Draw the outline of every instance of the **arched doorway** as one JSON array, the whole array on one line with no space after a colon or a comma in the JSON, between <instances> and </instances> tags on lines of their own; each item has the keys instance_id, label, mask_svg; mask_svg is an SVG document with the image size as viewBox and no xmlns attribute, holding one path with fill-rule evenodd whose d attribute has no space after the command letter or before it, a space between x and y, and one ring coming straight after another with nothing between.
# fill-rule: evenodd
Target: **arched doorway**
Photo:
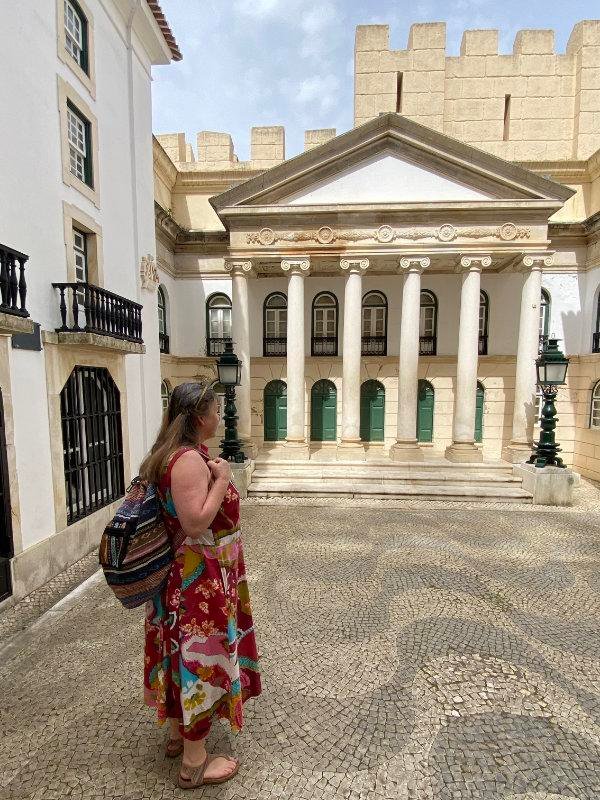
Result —
<instances>
[{"instance_id":1,"label":"arched doorway","mask_svg":"<svg viewBox=\"0 0 600 800\"><path fill-rule=\"evenodd\" d=\"M285 440L287 433L287 386L282 380L273 380L265 386L263 407L264 413L264 441L280 441Z\"/></svg>"},{"instance_id":2,"label":"arched doorway","mask_svg":"<svg viewBox=\"0 0 600 800\"><path fill-rule=\"evenodd\" d=\"M2 393L0 391L0 601L12 594L10 561L14 555L12 531L12 521L6 448L5 427Z\"/></svg>"},{"instance_id":3,"label":"arched doorway","mask_svg":"<svg viewBox=\"0 0 600 800\"><path fill-rule=\"evenodd\" d=\"M434 389L431 382L421 379L418 383L417 427L417 441L424 443L431 443L433 439L434 401Z\"/></svg>"},{"instance_id":4,"label":"arched doorway","mask_svg":"<svg viewBox=\"0 0 600 800\"><path fill-rule=\"evenodd\" d=\"M321 379L314 384L311 391L311 441L336 441L337 437L337 393L335 385L329 380Z\"/></svg>"},{"instance_id":5,"label":"arched doorway","mask_svg":"<svg viewBox=\"0 0 600 800\"><path fill-rule=\"evenodd\" d=\"M485 390L483 384L478 381L477 383L475 429L475 442L482 443L483 437L483 425L484 403Z\"/></svg>"},{"instance_id":6,"label":"arched doorway","mask_svg":"<svg viewBox=\"0 0 600 800\"><path fill-rule=\"evenodd\" d=\"M362 384L361 388L360 407L360 436L363 441L368 442L384 442L385 392L385 388L381 383L375 380L368 380Z\"/></svg>"}]
</instances>

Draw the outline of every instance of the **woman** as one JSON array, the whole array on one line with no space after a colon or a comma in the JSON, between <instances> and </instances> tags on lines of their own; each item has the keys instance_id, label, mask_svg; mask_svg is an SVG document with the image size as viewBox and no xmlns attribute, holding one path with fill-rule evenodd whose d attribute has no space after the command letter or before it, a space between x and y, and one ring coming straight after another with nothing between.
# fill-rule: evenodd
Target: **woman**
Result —
<instances>
[{"instance_id":1,"label":"woman","mask_svg":"<svg viewBox=\"0 0 600 800\"><path fill-rule=\"evenodd\" d=\"M185 789L228 780L239 770L239 761L223 755L207 756L205 741L215 716L227 719L235 733L243 727L242 702L261 693L258 656L245 571L239 519L239 495L232 481L228 462L220 458L211 460L204 442L215 435L220 419L220 408L214 391L202 383L185 383L175 387L156 442L140 468L141 477L157 485L166 524L174 546L175 557L165 591L147 604L145 627L145 702L156 708L160 725L169 718L170 736L165 749L170 758L184 752L178 785Z\"/></svg>"}]
</instances>

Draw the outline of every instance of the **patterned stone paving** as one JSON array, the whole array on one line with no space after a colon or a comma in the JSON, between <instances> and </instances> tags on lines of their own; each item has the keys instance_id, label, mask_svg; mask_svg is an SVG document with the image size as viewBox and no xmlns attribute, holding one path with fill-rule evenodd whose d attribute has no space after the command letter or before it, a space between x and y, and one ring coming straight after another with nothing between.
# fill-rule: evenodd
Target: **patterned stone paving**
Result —
<instances>
[{"instance_id":1,"label":"patterned stone paving","mask_svg":"<svg viewBox=\"0 0 600 800\"><path fill-rule=\"evenodd\" d=\"M142 643L141 614L120 608L98 574L23 631L16 630L0 649L0 800L60 800L64 798L136 800L198 796L228 800L393 798L399 800L598 800L600 795L600 509L597 490L588 486L585 502L566 510L402 503L305 505L246 503L244 510L246 554L263 671L264 695L246 705L246 727L236 738L222 722L214 723L208 749L233 750L244 761L238 777L226 784L186 794L175 787L177 765L163 756L164 734L141 703Z\"/></svg>"}]
</instances>

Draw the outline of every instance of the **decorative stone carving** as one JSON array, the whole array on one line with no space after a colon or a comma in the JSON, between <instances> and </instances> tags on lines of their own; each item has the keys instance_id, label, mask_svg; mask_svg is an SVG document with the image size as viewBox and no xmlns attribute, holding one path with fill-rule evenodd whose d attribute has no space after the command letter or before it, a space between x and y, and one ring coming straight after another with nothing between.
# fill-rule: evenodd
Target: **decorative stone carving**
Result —
<instances>
[{"instance_id":1,"label":"decorative stone carving","mask_svg":"<svg viewBox=\"0 0 600 800\"><path fill-rule=\"evenodd\" d=\"M539 264L539 267L544 266L551 266L553 263L553 254L545 253L539 254L528 254L523 257L523 265L528 268L532 267Z\"/></svg>"},{"instance_id":2,"label":"decorative stone carving","mask_svg":"<svg viewBox=\"0 0 600 800\"><path fill-rule=\"evenodd\" d=\"M349 259L345 258L340 260L340 265L341 269L350 272L365 272L369 265L369 259Z\"/></svg>"},{"instance_id":3,"label":"decorative stone carving","mask_svg":"<svg viewBox=\"0 0 600 800\"><path fill-rule=\"evenodd\" d=\"M156 290L160 283L160 279L153 255L151 253L141 257L140 270L141 284L142 288L152 291Z\"/></svg>"},{"instance_id":4,"label":"decorative stone carving","mask_svg":"<svg viewBox=\"0 0 600 800\"><path fill-rule=\"evenodd\" d=\"M312 241L321 244L330 244L336 241L348 241L353 242L370 240L385 244L402 239L411 240L434 239L447 243L459 238L494 238L506 241L530 238L531 231L529 227L516 226L512 221L498 226L456 227L448 222L436 228L403 228L395 229L385 223L375 230L342 230L334 231L330 226L323 226L317 230L286 232L275 233L271 228L264 228L257 232L248 233L246 237L247 243L268 246L280 242Z\"/></svg>"},{"instance_id":5,"label":"decorative stone carving","mask_svg":"<svg viewBox=\"0 0 600 800\"><path fill-rule=\"evenodd\" d=\"M467 269L471 269L473 268L481 270L483 268L491 266L492 260L490 255L469 255L467 256L462 256L460 260L460 268Z\"/></svg>"},{"instance_id":6,"label":"decorative stone carving","mask_svg":"<svg viewBox=\"0 0 600 800\"><path fill-rule=\"evenodd\" d=\"M242 275L246 277L255 277L255 273L253 269L252 261L248 260L226 260L224 266L225 271L231 273L232 276L238 275Z\"/></svg>"},{"instance_id":7,"label":"decorative stone carving","mask_svg":"<svg viewBox=\"0 0 600 800\"><path fill-rule=\"evenodd\" d=\"M305 258L305 259L299 258L301 259L286 259L282 260L281 265L282 270L290 274L299 274L304 275L308 274L310 267L310 260Z\"/></svg>"},{"instance_id":8,"label":"decorative stone carving","mask_svg":"<svg viewBox=\"0 0 600 800\"><path fill-rule=\"evenodd\" d=\"M400 259L400 265L403 270L414 271L418 271L420 272L424 269L430 266L430 258L426 256L413 256L409 257L405 256Z\"/></svg>"}]
</instances>

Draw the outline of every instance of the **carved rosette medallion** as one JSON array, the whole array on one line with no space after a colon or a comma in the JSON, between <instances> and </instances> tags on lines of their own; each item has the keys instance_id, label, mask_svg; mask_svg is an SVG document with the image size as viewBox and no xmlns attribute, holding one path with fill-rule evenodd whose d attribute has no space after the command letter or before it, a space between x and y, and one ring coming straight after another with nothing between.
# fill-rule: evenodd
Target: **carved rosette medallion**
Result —
<instances>
[{"instance_id":1,"label":"carved rosette medallion","mask_svg":"<svg viewBox=\"0 0 600 800\"><path fill-rule=\"evenodd\" d=\"M394 230L388 225L381 225L376 232L375 237L379 242L384 243L388 243L392 241L394 237Z\"/></svg>"},{"instance_id":2,"label":"carved rosette medallion","mask_svg":"<svg viewBox=\"0 0 600 800\"><path fill-rule=\"evenodd\" d=\"M258 236L258 241L264 246L269 246L273 244L276 240L276 236L273 230L269 228L264 228L259 231Z\"/></svg>"},{"instance_id":3,"label":"carved rosette medallion","mask_svg":"<svg viewBox=\"0 0 600 800\"><path fill-rule=\"evenodd\" d=\"M456 229L453 225L449 224L444 224L438 228L437 233L437 237L440 241L445 242L449 242L456 238L457 233Z\"/></svg>"},{"instance_id":4,"label":"carved rosette medallion","mask_svg":"<svg viewBox=\"0 0 600 800\"><path fill-rule=\"evenodd\" d=\"M322 244L329 244L335 240L335 234L331 227L327 226L322 226L317 232L316 239Z\"/></svg>"}]
</instances>

